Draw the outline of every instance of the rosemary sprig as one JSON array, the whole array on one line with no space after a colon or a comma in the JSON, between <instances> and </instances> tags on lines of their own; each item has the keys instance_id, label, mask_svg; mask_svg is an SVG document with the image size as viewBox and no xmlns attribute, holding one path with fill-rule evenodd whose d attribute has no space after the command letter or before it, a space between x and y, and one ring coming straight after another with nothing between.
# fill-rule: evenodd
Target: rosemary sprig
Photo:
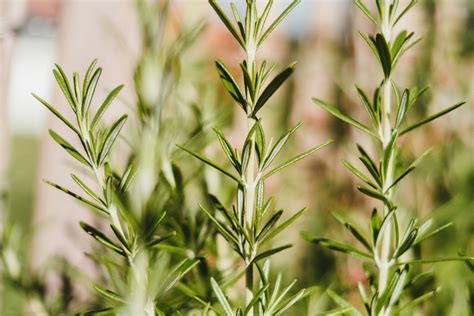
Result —
<instances>
[{"instance_id":1,"label":"rosemary sprig","mask_svg":"<svg viewBox=\"0 0 474 316\"><path fill-rule=\"evenodd\" d=\"M370 233L366 234L352 223L341 221L366 250L363 250L331 240L323 238L313 238L313 242L334 250L356 255L375 268L375 276L367 275L370 282L369 293L361 283L359 289L368 315L390 315L396 311L410 285L410 279L417 278L411 274L411 266L415 264L454 260L467 261L473 257L458 257L434 259L401 260L402 257L420 242L449 226L444 225L439 229L430 229L431 221L421 224L416 218L412 218L406 227L402 227L397 219L400 212L397 203L396 191L401 181L414 170L424 154L409 166L398 169L403 164L400 157L398 141L400 137L462 106L464 102L458 103L412 124L407 122L412 107L425 89L419 91L415 88L399 90L393 79L393 73L398 62L405 52L420 40L413 38L414 33L405 31L393 35L393 28L415 4L417 0L412 0L406 7L399 10L399 0L375 0L378 14L373 14L361 0L353 1L361 10L377 27L378 32L375 36L360 34L374 54L382 69L383 79L375 90L372 102L364 91L357 86L357 90L371 123L370 128L343 113L335 106L326 103L318 99L314 99L315 103L338 118L365 132L375 140L375 148L380 155L377 160L369 156L363 146L357 145L360 154L359 159L365 167L365 172L347 161L343 164L365 184L357 187L359 191L381 203L383 209L380 213L375 207L370 220ZM335 302L342 308L347 308L351 304L336 297ZM430 292L421 297L430 297L436 292ZM425 300L415 299L417 303Z\"/></svg>"},{"instance_id":2,"label":"rosemary sprig","mask_svg":"<svg viewBox=\"0 0 474 316\"><path fill-rule=\"evenodd\" d=\"M267 105L271 97L293 73L295 63L288 65L270 80L273 67L269 67L266 61L258 61L258 50L270 34L300 1L295 0L272 22L267 27L267 20L274 1L269 0L261 13L257 11L256 1L250 0L246 2L245 17L241 17L234 3L230 3L234 17L234 23L215 0L209 0L210 4L245 53L245 58L240 64L243 80L243 86L238 84L226 65L220 60L216 60L216 68L225 88L246 116L247 120L244 145L239 149L235 149L222 132L216 129L217 137L227 158L234 169L229 170L212 160L187 148L182 149L223 174L236 185L236 202L231 208L226 207L214 197L214 207L219 215L215 215L204 207L201 209L206 213L233 250L237 253L245 267L246 303L243 307L235 306L227 298L218 282L212 281L215 294L225 315L277 315L283 313L304 296L304 289L291 296L287 297L289 291L294 283L280 292L280 275L273 288L269 279L269 264L266 259L292 246L284 245L269 249L267 244L305 212L302 210L286 221L279 224L283 211L279 210L270 213L271 199L266 200L264 195L266 179L276 173L315 152L329 143L318 146L278 166L273 166L274 159L280 154L292 135L301 124L297 125L286 132L275 142L266 143L266 133L261 123L260 110Z\"/></svg>"}]
</instances>

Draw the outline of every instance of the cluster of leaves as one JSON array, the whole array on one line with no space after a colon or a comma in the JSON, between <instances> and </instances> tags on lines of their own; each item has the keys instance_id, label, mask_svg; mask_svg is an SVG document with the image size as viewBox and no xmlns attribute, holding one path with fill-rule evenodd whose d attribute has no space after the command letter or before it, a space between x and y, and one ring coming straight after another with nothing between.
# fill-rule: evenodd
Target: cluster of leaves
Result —
<instances>
[{"instance_id":1,"label":"cluster of leaves","mask_svg":"<svg viewBox=\"0 0 474 316\"><path fill-rule=\"evenodd\" d=\"M111 306L92 313L112 314L123 308L128 308L134 295L141 287L145 287L147 301L142 304L151 304L153 313L161 313L158 301L164 295L194 266L199 262L200 258L186 258L179 264L165 271L151 268L163 261L164 255L158 248L159 244L169 239L172 235L163 235L160 231L160 227L166 215L165 211L159 209L158 197L151 198L142 210L135 210L130 201L130 187L137 172L134 164L129 163L123 172L116 172L109 163L111 150L127 118L125 114L108 127L100 128L102 117L123 86L119 86L111 91L94 115L91 114L91 104L102 69L95 67L95 60L87 70L81 89L78 73L73 73L73 87L61 67L57 66L54 75L71 108L75 115L75 124L69 121L49 103L35 95L35 97L72 130L80 141L81 147L77 148L54 131L50 131L52 138L74 158L87 168L95 178L99 191L95 190L77 175L71 174L72 178L84 193L81 195L50 181L46 182L92 208L106 217L112 233L108 233L81 221L82 229L115 255L106 254L92 255L95 260L106 268L116 289L105 288L96 284L96 291L109 301ZM149 278L159 280L159 284L141 284L140 282ZM159 276L140 276L141 273L147 274L149 270L161 272ZM137 268L141 256L149 260L144 266Z\"/></svg>"},{"instance_id":2,"label":"cluster of leaves","mask_svg":"<svg viewBox=\"0 0 474 316\"><path fill-rule=\"evenodd\" d=\"M418 99L427 89L400 89L391 77L397 63L402 55L419 40L413 40L413 33L402 30L391 40L391 30L415 4L413 0L399 12L399 1L387 1L375 0L378 16L374 15L361 0L353 1L361 10L381 31L374 36L361 34L379 62L383 73L383 80L376 89L371 100L363 89L357 87L358 94L371 122L370 127L343 113L336 107L318 99L313 99L316 104L336 117L350 124L368 134L374 139L379 157L378 161L369 155L361 145L357 145L360 161L365 169L364 171L347 161L342 161L345 167L364 183L357 188L362 193L381 202L384 208L381 213L374 207L369 223L369 230L368 234L352 223L335 214L336 219L344 225L360 244L363 249L325 238L314 238L312 241L330 249L354 255L364 260L364 266L369 284L369 292L361 282L359 288L368 315L391 315L412 307L428 299L436 293L438 288L415 298L408 298L403 306L404 298L409 296L409 290L426 277L425 273L413 275L412 266L416 264L456 260L468 261L473 259L468 257L460 257L433 259L404 259L411 250L425 240L449 227L452 223L445 224L437 228L432 228L433 220L429 219L422 223L418 219L410 217L406 225L401 225L399 217L407 218L409 214L401 214L396 203L394 194L402 179L412 172L426 154L426 152L408 166L402 163L398 142L400 137L462 106L464 102L457 103L439 112L412 123L407 122L411 109ZM346 301L331 291L331 296L341 309L338 313L345 313L348 309L357 314L362 314ZM394 96L396 111L392 112L392 91Z\"/></svg>"},{"instance_id":3,"label":"cluster of leaves","mask_svg":"<svg viewBox=\"0 0 474 316\"><path fill-rule=\"evenodd\" d=\"M134 80L137 98L136 115L138 125L132 138L132 154L130 158L138 161L146 172L144 178L152 178L149 194L160 198L164 203L162 207L169 212L162 222L167 235L174 237L169 239L167 245L161 243L158 247L183 255L191 254L201 257L214 255L216 251L215 243L217 232L206 215L199 211L197 205L190 206L187 200L188 190L196 194L196 188L203 195L207 195L207 185L202 173L196 171L195 160L183 158L181 150L175 146L176 142L184 142L205 146L205 126L203 109L184 99L183 86L193 81L192 76L182 75L188 70L196 71L196 63L187 61L183 64L184 55L204 29L205 25L200 21L187 25L173 20L173 25L179 28L176 34L167 31L171 16L168 1L147 2L142 0L137 2L142 29L142 52L135 71ZM219 272L211 260L201 260L193 273L189 273L182 280L172 298L173 306L183 312L187 312L201 306L198 302L187 298L198 296L212 301L212 289L209 277L219 277Z\"/></svg>"},{"instance_id":4,"label":"cluster of leaves","mask_svg":"<svg viewBox=\"0 0 474 316\"><path fill-rule=\"evenodd\" d=\"M268 66L266 61L256 62L256 54L258 49L277 26L300 1L294 1L267 27L266 23L274 1L269 1L260 15L257 11L255 0L246 1L246 16L242 19L234 3L230 3L236 23L231 21L215 0L208 1L226 27L245 52L246 58L240 64L243 80L243 87L239 85L224 63L220 59L216 61L217 70L226 90L245 113L248 126L242 148L236 150L220 130L214 129L223 151L234 170L229 169L185 147L180 148L215 169L234 182L236 186L236 203L229 208L225 206L212 194L209 198L216 212L210 211L201 205L202 209L238 256L245 267L246 295L246 304L242 307L234 307L226 297L218 282L212 279L213 290L222 308L213 307L200 298L196 298L217 313L228 315L253 315L253 313L265 315L277 315L283 313L304 296L305 289L287 297L294 283L280 291L281 276L279 276L274 286L270 286L268 260L263 260L292 246L291 244L283 245L273 248L268 247L271 241L303 214L305 209L299 211L282 223L278 223L284 210L271 210L272 197L265 199L265 182L269 177L324 147L328 142L307 151L277 166L272 165L301 123L286 132L276 141L266 141L266 134L262 126L258 113L268 102L271 97L293 73L294 63L289 65L269 80L275 66ZM258 272L258 285L254 285L255 278L254 273L255 267Z\"/></svg>"}]
</instances>

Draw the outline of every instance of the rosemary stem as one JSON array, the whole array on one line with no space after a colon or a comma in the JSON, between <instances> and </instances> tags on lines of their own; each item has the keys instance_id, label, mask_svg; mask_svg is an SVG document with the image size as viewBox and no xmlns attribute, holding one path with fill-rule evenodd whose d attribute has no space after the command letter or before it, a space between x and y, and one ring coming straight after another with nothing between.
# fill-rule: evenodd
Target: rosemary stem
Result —
<instances>
[{"instance_id":1,"label":"rosemary stem","mask_svg":"<svg viewBox=\"0 0 474 316\"><path fill-rule=\"evenodd\" d=\"M390 223L383 232L381 237L382 239L382 245L380 255L378 286L378 292L380 296L385 290L389 282L391 263L390 250L392 242L392 226ZM391 107L391 80L389 76L385 78L383 86L382 119L382 150L384 155L387 150L391 150L388 147L392 135L390 119ZM384 0L384 10L382 26L382 32L385 38L390 42L391 28L391 23L389 13L391 0ZM389 158L386 175L384 181L384 192L391 185L393 181L394 156L392 152ZM385 306L380 312L380 316L390 315L390 306ZM384 216L387 216L390 211L389 205L385 204L384 207ZM392 190L385 193L389 201L391 198Z\"/></svg>"},{"instance_id":2,"label":"rosemary stem","mask_svg":"<svg viewBox=\"0 0 474 316\"><path fill-rule=\"evenodd\" d=\"M250 140L250 145L251 151L248 166L245 173L244 204L245 203L245 218L247 227L249 227L249 234L253 237L253 230L250 228L253 227L255 207L255 156L253 152L255 139L253 135ZM254 64L256 61L256 48L255 41L252 36L250 36L246 48L246 58L247 66L250 71L251 78L254 78ZM253 298L253 262L251 260L246 268L246 275L245 279L246 283L246 303L249 304ZM255 118L249 115L247 117L247 134L250 132L255 122ZM247 94L247 104L250 105L249 111L252 111L254 105L251 97ZM250 261L255 253L254 245L249 245L249 249ZM247 315L254 316L254 310L252 307ZM253 34L253 23L250 23L251 27L250 34Z\"/></svg>"}]
</instances>

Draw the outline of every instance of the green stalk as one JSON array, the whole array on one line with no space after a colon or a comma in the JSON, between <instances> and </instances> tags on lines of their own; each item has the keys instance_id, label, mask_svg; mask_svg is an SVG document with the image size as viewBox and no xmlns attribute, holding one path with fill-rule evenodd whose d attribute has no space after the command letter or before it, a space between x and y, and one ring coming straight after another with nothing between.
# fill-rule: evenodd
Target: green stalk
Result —
<instances>
[{"instance_id":1,"label":"green stalk","mask_svg":"<svg viewBox=\"0 0 474 316\"><path fill-rule=\"evenodd\" d=\"M382 234L382 246L379 257L380 260L378 264L379 273L378 278L378 292L380 296L385 290L388 284L390 272L392 266L391 259L390 250L392 242L392 226L390 223ZM391 105L391 79L390 76L385 79L383 87L382 118L382 148L383 156L385 156L386 151L390 149L386 148L390 142L392 130L390 121ZM386 176L384 182L384 188L385 194L388 200L391 200L392 196L392 189L386 190L393 182L394 166L394 156L392 152L389 159ZM382 33L386 40L390 42L391 29L392 27L389 15L390 0L385 0L384 5L382 27ZM390 308L383 307L380 313L381 316L390 315ZM384 209L384 216L387 216L390 211L389 207L385 202Z\"/></svg>"},{"instance_id":2,"label":"green stalk","mask_svg":"<svg viewBox=\"0 0 474 316\"><path fill-rule=\"evenodd\" d=\"M255 190L256 186L255 181L255 155L252 150L250 154L249 161L245 176L244 198L245 204L246 225L250 228L249 232L252 233L252 229L253 225L255 208ZM251 78L255 77L253 65L256 61L256 45L252 35L246 45L246 56L247 66L250 71ZM253 263L249 263L246 269L245 275L246 287L246 304L249 304L253 298L254 287L253 282ZM247 133L249 133L255 123L255 119L251 116L247 115ZM253 109L254 105L251 99L250 95L246 95L247 104L251 105L250 108ZM253 135L251 138L251 148L254 149L255 138ZM250 34L253 34L253 21L251 21ZM254 316L253 307L248 314L250 316ZM254 253L255 249L249 249L249 253ZM253 248L253 244L248 246Z\"/></svg>"}]
</instances>

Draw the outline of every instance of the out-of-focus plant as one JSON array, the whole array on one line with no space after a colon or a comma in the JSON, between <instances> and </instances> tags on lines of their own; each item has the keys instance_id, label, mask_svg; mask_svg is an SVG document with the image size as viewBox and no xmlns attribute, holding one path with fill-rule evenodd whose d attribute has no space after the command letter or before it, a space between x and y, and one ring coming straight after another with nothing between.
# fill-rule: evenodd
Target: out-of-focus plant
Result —
<instances>
[{"instance_id":1,"label":"out-of-focus plant","mask_svg":"<svg viewBox=\"0 0 474 316\"><path fill-rule=\"evenodd\" d=\"M123 126L127 119L127 115L123 115L108 127L102 127L104 114L124 86L119 86L111 91L101 105L92 115L92 102L102 69L95 67L96 60L88 68L81 86L78 73L73 73L72 86L61 67L57 65L53 72L57 82L76 117L74 123L67 119L53 106L38 96L33 95L71 130L82 144L78 149L54 131L50 130L51 137L86 169L94 179L94 183L71 173L72 178L84 193L81 195L45 179L47 183L73 197L105 217L110 227L110 231L81 222L81 228L109 251L91 256L109 272L109 287L94 286L98 293L108 300L108 306L89 314L124 313L134 315L151 315L164 314L163 309L169 308L164 297L185 274L199 262L200 258L185 258L177 264L170 265L170 255L156 247L175 234L163 234L161 226L166 215L162 197L157 191L142 199L143 193L140 188L132 185L134 179L141 171L129 162L121 173L110 164L110 155ZM92 184L98 187L97 191Z\"/></svg>"},{"instance_id":2,"label":"out-of-focus plant","mask_svg":"<svg viewBox=\"0 0 474 316\"><path fill-rule=\"evenodd\" d=\"M224 293L224 282L211 279L212 285L221 308L211 306L201 299L196 298L218 314L231 315L278 315L285 312L305 295L305 288L290 296L290 292L296 281L285 287L281 288L281 273L275 282L270 281L270 266L268 258L290 247L290 243L273 248L269 247L270 242L282 239L280 233L303 214L304 209L299 211L282 223L278 224L284 210L270 211L272 198L266 200L264 194L266 180L276 173L304 158L325 146L328 142L307 151L277 166L271 166L275 159L301 124L297 125L289 130L276 141L266 142L266 134L262 126L259 112L293 72L295 64L290 64L266 84L275 66L267 66L267 61L257 62L258 50L271 33L300 1L293 1L268 27L266 23L274 1L268 1L262 13L257 13L256 0L246 0L246 12L243 20L233 2L231 6L236 24L231 21L216 1L210 0L211 5L228 30L245 52L245 59L240 63L243 79L243 87L239 85L222 61L216 60L216 67L226 89L245 114L247 121L244 144L241 149L235 149L220 130L215 129L218 140L232 167L227 168L185 147L180 148L215 169L234 182L236 186L236 203L230 207L224 206L217 197L211 196L216 214L201 206L203 212L207 214L219 232L225 239L230 247L240 258L245 270L245 305L233 304Z\"/></svg>"},{"instance_id":3,"label":"out-of-focus plant","mask_svg":"<svg viewBox=\"0 0 474 316\"><path fill-rule=\"evenodd\" d=\"M187 60L183 63L183 57L194 43L205 27L201 21L187 24L172 20L169 1L148 2L139 0L137 6L142 28L142 52L137 64L134 79L137 102L136 110L137 126L131 133L130 143L132 148L131 159L136 162L141 171L136 180L145 196L158 195L163 202L168 214L164 220L164 227L168 232L177 235L166 245L159 246L173 251L193 256L215 255L215 242L217 233L207 217L187 197L189 193L207 195L207 184L195 161L187 157L174 144L188 142L204 147L206 143L206 108L195 105L196 100L188 99L188 95L197 95L188 90L198 84L193 81L198 69L196 60ZM201 306L196 300L189 300L189 296L196 296L211 299L212 292L209 277L218 275L217 267L208 260L202 260L194 272L187 275L178 286L181 294L175 293L171 299L183 312ZM171 30L170 23L177 29Z\"/></svg>"},{"instance_id":4,"label":"out-of-focus plant","mask_svg":"<svg viewBox=\"0 0 474 316\"><path fill-rule=\"evenodd\" d=\"M393 28L417 2L413 0L399 11L399 1L395 0L389 1L375 0L378 16L374 15L361 0L354 2L360 9L378 28L378 33L374 36L360 33L380 63L384 77L371 100L361 88L357 87L357 91L364 107L369 115L371 125L368 126L344 114L336 107L318 99L314 99L316 104L333 115L368 134L375 142L375 149L379 158L375 161L362 146L356 145L360 154L359 159L368 171L364 172L346 160L342 163L365 185L358 186L358 190L364 194L379 201L383 207L382 213L374 208L369 224L369 235L352 223L335 214L336 219L342 223L363 246L363 251L359 248L325 238L313 238L314 242L330 249L354 255L363 259L369 286L359 283L359 290L368 315L388 315L397 314L418 304L432 297L439 289L431 291L413 299L409 295L410 288L414 287L427 275L423 274L413 275L413 265L456 260L470 261L473 257L450 257L435 259L423 258L414 258L411 250L425 240L449 227L452 222L433 229L433 219L429 218L422 223L399 208L396 201L402 198L395 195L396 190L401 181L416 167L427 152L407 167L403 162L399 139L403 136L408 137L414 130L462 106L464 102L457 103L435 114L427 116L413 123L406 122L413 105L427 89L400 89L393 79L393 72L401 56L420 40L413 38L414 33L403 30L397 34L393 34ZM352 304L330 290L329 294L340 308L335 313L344 313L361 314Z\"/></svg>"}]
</instances>

